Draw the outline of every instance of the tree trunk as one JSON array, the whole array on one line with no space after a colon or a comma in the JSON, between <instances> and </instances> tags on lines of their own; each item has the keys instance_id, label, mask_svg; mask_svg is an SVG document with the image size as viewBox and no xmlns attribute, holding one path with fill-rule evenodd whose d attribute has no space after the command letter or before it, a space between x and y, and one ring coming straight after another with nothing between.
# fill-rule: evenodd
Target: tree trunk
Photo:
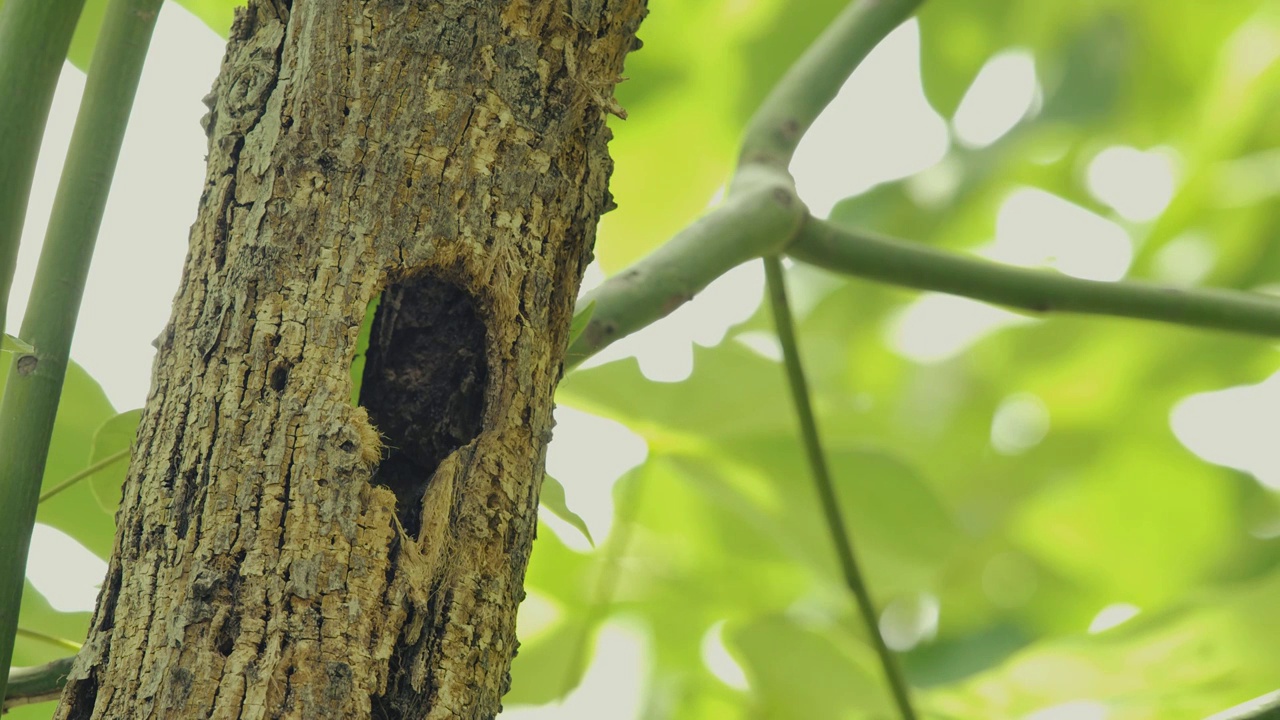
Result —
<instances>
[{"instance_id":1,"label":"tree trunk","mask_svg":"<svg viewBox=\"0 0 1280 720\"><path fill-rule=\"evenodd\" d=\"M234 24L222 71L208 100L209 170L172 319L163 336L120 510L114 552L90 632L59 706L58 718L488 718L498 714L515 648L514 620L535 528L537 497L573 305L599 214L609 206L606 114L614 110L612 92L644 11L645 0L297 0L251 0ZM358 407L352 407L349 372L365 307L381 293Z\"/></svg>"}]
</instances>

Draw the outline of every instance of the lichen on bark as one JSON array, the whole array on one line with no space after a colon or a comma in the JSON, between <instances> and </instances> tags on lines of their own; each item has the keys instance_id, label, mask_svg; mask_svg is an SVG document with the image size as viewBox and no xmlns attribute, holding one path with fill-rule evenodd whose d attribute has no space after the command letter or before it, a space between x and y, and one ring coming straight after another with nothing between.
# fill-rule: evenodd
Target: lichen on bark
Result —
<instances>
[{"instance_id":1,"label":"lichen on bark","mask_svg":"<svg viewBox=\"0 0 1280 720\"><path fill-rule=\"evenodd\" d=\"M56 717L359 718L487 718L497 714L515 644L514 619L536 521L536 501L573 304L599 214L609 206L606 115L645 0L310 0L251 0L235 22L221 72L208 101L209 168L179 292L157 356L153 381L124 490L113 557L89 633ZM364 376L383 393L367 407L351 407L349 370L366 305L381 291L395 298ZM434 359L421 373L397 354L403 351Z\"/></svg>"}]
</instances>

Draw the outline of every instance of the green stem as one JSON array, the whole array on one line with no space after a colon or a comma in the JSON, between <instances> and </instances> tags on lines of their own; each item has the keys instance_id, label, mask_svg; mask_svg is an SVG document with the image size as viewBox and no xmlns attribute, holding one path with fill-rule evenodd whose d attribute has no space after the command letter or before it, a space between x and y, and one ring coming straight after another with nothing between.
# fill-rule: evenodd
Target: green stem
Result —
<instances>
[{"instance_id":1,"label":"green stem","mask_svg":"<svg viewBox=\"0 0 1280 720\"><path fill-rule=\"evenodd\" d=\"M73 665L74 657L66 657L39 666L9 669L6 680L8 688L3 700L3 712L19 706L52 700L59 696Z\"/></svg>"},{"instance_id":2,"label":"green stem","mask_svg":"<svg viewBox=\"0 0 1280 720\"><path fill-rule=\"evenodd\" d=\"M728 197L725 202L650 255L579 300L579 308L594 301L595 307L585 329L572 344L567 353L566 370L574 367L620 338L627 336L672 312L730 269L767 253L778 253L798 230L805 214L804 209L788 186L762 181Z\"/></svg>"},{"instance_id":3,"label":"green stem","mask_svg":"<svg viewBox=\"0 0 1280 720\"><path fill-rule=\"evenodd\" d=\"M1280 690L1252 700L1207 718L1206 720L1280 720Z\"/></svg>"},{"instance_id":4,"label":"green stem","mask_svg":"<svg viewBox=\"0 0 1280 720\"><path fill-rule=\"evenodd\" d=\"M4 333L8 302L36 162L55 88L84 0L9 0L0 6L0 93L5 109L0 114L0 338Z\"/></svg>"},{"instance_id":5,"label":"green stem","mask_svg":"<svg viewBox=\"0 0 1280 720\"><path fill-rule=\"evenodd\" d=\"M124 449L111 454L86 468L74 474L43 493L38 497L38 502L42 503L66 489L87 478L120 460L129 458L130 449Z\"/></svg>"},{"instance_id":6,"label":"green stem","mask_svg":"<svg viewBox=\"0 0 1280 720\"><path fill-rule=\"evenodd\" d=\"M17 635L44 642L62 649L77 652L81 649L81 645L72 641L25 628L18 627Z\"/></svg>"},{"instance_id":7,"label":"green stem","mask_svg":"<svg viewBox=\"0 0 1280 720\"><path fill-rule=\"evenodd\" d=\"M1074 278L1040 270L1013 267L900 240L843 230L823 221L810 219L787 252L792 258L832 270L901 286L947 293L1038 313L1067 312L1127 317L1267 336L1280 336L1280 298L1240 291L1209 289L1178 289L1134 281L1106 282Z\"/></svg>"},{"instance_id":8,"label":"green stem","mask_svg":"<svg viewBox=\"0 0 1280 720\"><path fill-rule=\"evenodd\" d=\"M855 68L889 33L903 22L922 4L924 0L858 0L848 5L790 68L755 112L747 127L740 156L743 165L762 163L785 171L802 137L819 115L837 94Z\"/></svg>"},{"instance_id":9,"label":"green stem","mask_svg":"<svg viewBox=\"0 0 1280 720\"><path fill-rule=\"evenodd\" d=\"M742 164L726 203L631 268L610 279L582 300L598 303L585 333L571 346L566 367L573 368L609 344L669 314L721 274L746 261L771 254L791 242L793 217L784 210L799 204L774 201L782 208L763 205L771 196L760 189L738 193L739 178L766 168L782 172L803 134L862 59L923 0L862 0L850 4L779 82L750 121L743 144ZM1169 288L1140 282L1103 282L1078 279L966 257L915 244L837 229L811 217L786 252L792 258L839 272L919 289L948 293L1036 312L1071 312L1136 318L1268 336L1280 336L1280 301L1266 295L1230 290ZM775 175L769 183L778 197L788 196L785 182Z\"/></svg>"},{"instance_id":10,"label":"green stem","mask_svg":"<svg viewBox=\"0 0 1280 720\"><path fill-rule=\"evenodd\" d=\"M785 170L801 137L836 94L855 68L887 34L904 21L924 0L858 0L850 4L792 66L753 115L743 140L739 167L730 184L727 201L648 256L580 299L579 308L592 301L597 303L586 329L572 344L567 353L566 370L570 370L610 344L670 314L727 271L745 262L777 253L790 243L806 213L794 191L794 183Z\"/></svg>"},{"instance_id":11,"label":"green stem","mask_svg":"<svg viewBox=\"0 0 1280 720\"><path fill-rule=\"evenodd\" d=\"M16 354L0 405L0 487L0 539L0 668L8 667L11 661L27 556L43 472L75 324L94 245L146 53L162 0L111 0L87 81L20 335L36 349L32 353ZM4 692L7 676L0 678L0 697Z\"/></svg>"},{"instance_id":12,"label":"green stem","mask_svg":"<svg viewBox=\"0 0 1280 720\"><path fill-rule=\"evenodd\" d=\"M1280 336L1280 298L1253 292L1206 288L1174 288L1138 281L1105 282L1074 278L1045 271L1009 266L901 240L835 228L827 222L807 217L793 244L787 245L793 234L781 217L741 194L678 235L654 253L583 297L579 305L594 300L598 303L586 330L571 346L565 369L572 369L608 345L643 328L673 311L725 271L781 247L793 259L841 273L915 289L947 293L1037 313L1064 312L1142 319L1270 337Z\"/></svg>"},{"instance_id":13,"label":"green stem","mask_svg":"<svg viewBox=\"0 0 1280 720\"><path fill-rule=\"evenodd\" d=\"M764 258L766 281L776 328L782 351L791 394L800 424L802 441L827 525L846 585L855 599L869 638L876 652L900 715L905 720L915 720L916 714L911 703L908 686L895 658L885 643L879 629L878 614L854 554L852 540L841 514L837 494L827 465L810 400L810 393L801 362L780 260L775 256Z\"/></svg>"}]
</instances>

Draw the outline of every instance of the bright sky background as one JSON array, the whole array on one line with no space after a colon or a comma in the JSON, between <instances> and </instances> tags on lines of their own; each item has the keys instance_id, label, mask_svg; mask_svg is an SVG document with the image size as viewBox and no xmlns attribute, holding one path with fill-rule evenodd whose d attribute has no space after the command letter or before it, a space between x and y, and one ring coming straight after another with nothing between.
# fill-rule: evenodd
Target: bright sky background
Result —
<instances>
[{"instance_id":1,"label":"bright sky background","mask_svg":"<svg viewBox=\"0 0 1280 720\"><path fill-rule=\"evenodd\" d=\"M166 323L203 181L205 138L197 122L222 55L223 41L174 3L164 4L99 239L71 356L101 383L118 411L144 404L154 351L150 344ZM1015 47L998 54L984 67L950 123L927 104L919 80L919 32L913 20L894 33L865 61L801 145L792 167L802 199L821 217L838 201L886 181L918 174L922 187L946 200L946 156L953 142L972 148L989 145L1038 108L1040 95L1032 56ZM1124 277L1132 257L1132 243L1123 223L1144 223L1156 218L1172 198L1177 183L1178 159L1170 150L1116 146L1100 150L1086 171L1086 187L1116 214L1106 218L1035 187L1013 189L998 212L995 235L978 253L1015 265L1051 267L1069 275L1108 280ZM657 382L679 382L692 372L692 344L717 345L731 326L747 318L763 297L763 273L752 263L728 274L674 315L607 350L595 363L636 354L646 375ZM1280 488L1280 467L1267 437L1254 437L1238 430L1280 427L1279 375L1264 384L1189 398L1172 413L1178 439L1207 460L1251 471L1270 487ZM620 424L562 408L548 460L550 470L566 487L570 506L584 517L598 543L608 535L612 521L611 484L645 459L645 442ZM595 659L582 685L560 707L507 710L506 719L624 717L619 707L642 708L648 652L644 633L623 620L609 623L598 637ZM1032 319L973 301L924 293L883 328L886 341L904 357L923 364L947 361L989 333ZM37 173L8 318L9 327L18 328L84 78L68 64L56 95ZM59 609L90 609L105 565L59 531L41 525L34 536L29 578ZM1002 454L1023 453L1052 431L1051 409L1033 395L1013 392L992 418L991 445ZM937 625L939 602L930 595L907 606L886 608L881 627L903 648L928 638ZM1215 258L1211 242L1190 236L1172 243L1156 264L1170 283L1192 283L1204 274ZM707 667L731 687L746 687L746 678L723 646L717 625L702 640ZM522 634L554 621L556 607L534 600L521 609ZM1136 615L1138 608L1115 606L1098 615L1095 631ZM571 548L589 547L577 532L552 517L547 520ZM778 357L771 337L745 338L743 342L767 357ZM1091 708L1077 705L1042 717L1090 717Z\"/></svg>"}]
</instances>

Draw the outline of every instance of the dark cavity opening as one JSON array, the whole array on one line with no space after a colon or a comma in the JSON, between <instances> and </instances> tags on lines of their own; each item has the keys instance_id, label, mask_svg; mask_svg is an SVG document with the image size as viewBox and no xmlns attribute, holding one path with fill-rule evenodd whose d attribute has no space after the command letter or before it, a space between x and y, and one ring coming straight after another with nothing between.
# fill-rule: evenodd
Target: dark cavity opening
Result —
<instances>
[{"instance_id":1,"label":"dark cavity opening","mask_svg":"<svg viewBox=\"0 0 1280 720\"><path fill-rule=\"evenodd\" d=\"M386 448L372 482L388 487L396 495L399 520L411 537L417 535L421 526L421 507L427 484L439 464L450 452L474 439L480 431L487 380L484 325L469 294L454 284L422 274L390 287L383 293L371 327L359 398L377 429L383 434Z\"/></svg>"},{"instance_id":2,"label":"dark cavity opening","mask_svg":"<svg viewBox=\"0 0 1280 720\"><path fill-rule=\"evenodd\" d=\"M289 373L289 366L282 364L277 366L271 371L270 380L270 385L276 392L282 392L286 386Z\"/></svg>"}]
</instances>

